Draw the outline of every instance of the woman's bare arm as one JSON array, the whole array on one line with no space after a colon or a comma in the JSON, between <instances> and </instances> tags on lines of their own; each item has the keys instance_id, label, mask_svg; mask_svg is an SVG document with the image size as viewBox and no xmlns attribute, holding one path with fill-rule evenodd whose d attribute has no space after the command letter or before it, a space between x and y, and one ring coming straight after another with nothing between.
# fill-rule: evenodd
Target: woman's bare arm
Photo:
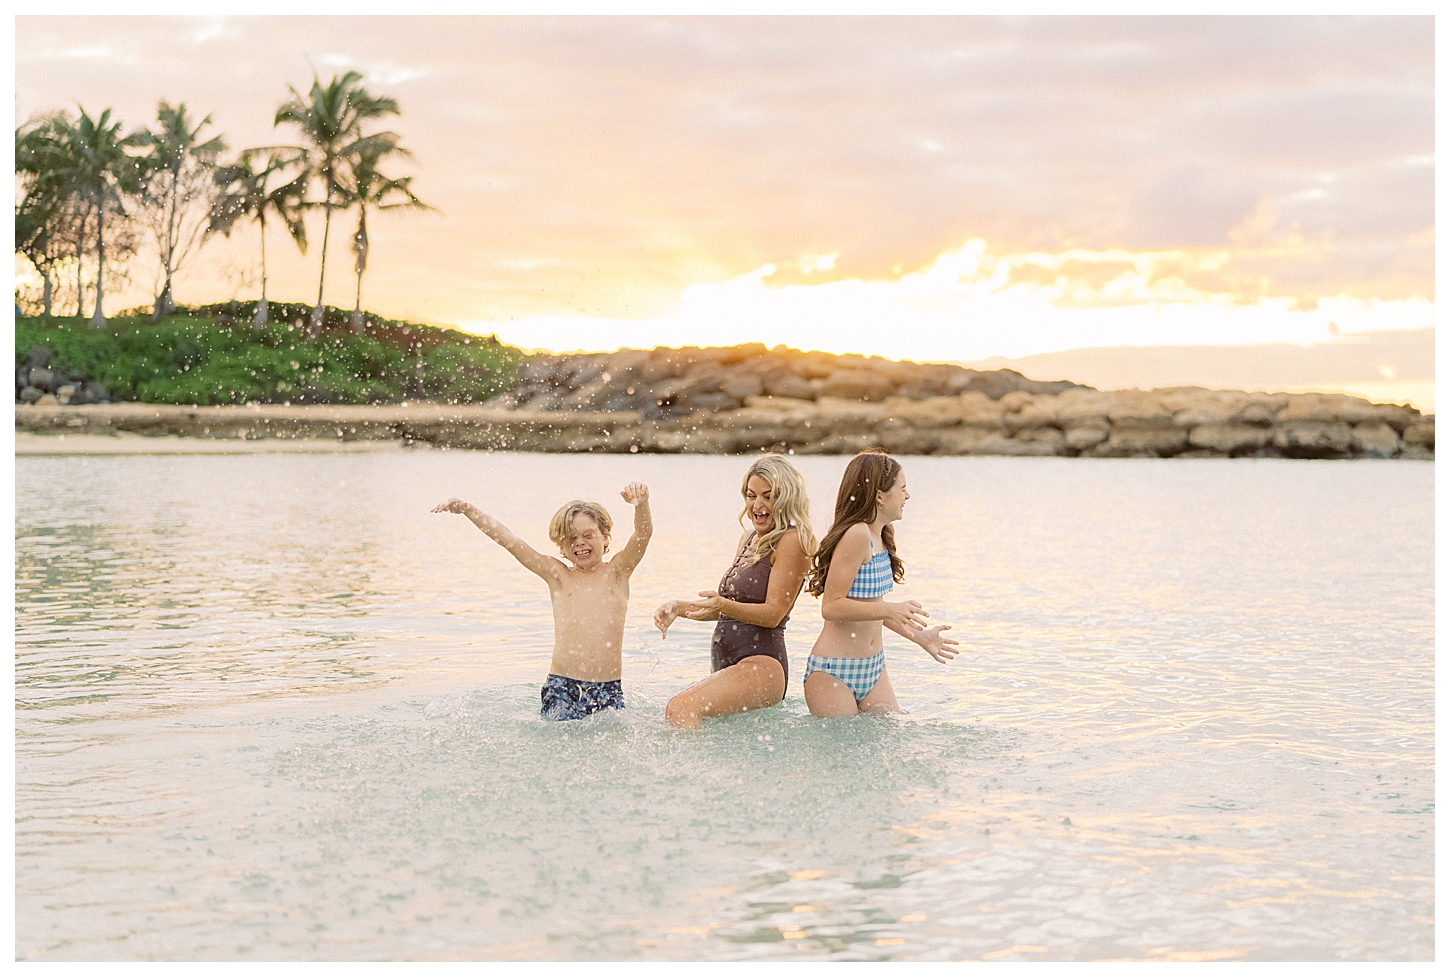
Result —
<instances>
[{"instance_id":1,"label":"woman's bare arm","mask_svg":"<svg viewBox=\"0 0 1450 977\"><path fill-rule=\"evenodd\" d=\"M700 601L691 603L745 623L768 628L775 628L789 612L798 596L807 571L809 562L795 531L789 531L778 541L771 555L771 569L765 603L748 603L722 597L715 591L702 591Z\"/></svg>"},{"instance_id":2,"label":"woman's bare arm","mask_svg":"<svg viewBox=\"0 0 1450 977\"><path fill-rule=\"evenodd\" d=\"M653 621L655 627L661 631L662 637L667 637L667 629L678 617L684 617L690 620L710 622L718 620L719 610L705 606L702 602L693 599L685 598L668 601L655 610ZM751 533L745 531L738 540L735 558L737 562Z\"/></svg>"}]
</instances>

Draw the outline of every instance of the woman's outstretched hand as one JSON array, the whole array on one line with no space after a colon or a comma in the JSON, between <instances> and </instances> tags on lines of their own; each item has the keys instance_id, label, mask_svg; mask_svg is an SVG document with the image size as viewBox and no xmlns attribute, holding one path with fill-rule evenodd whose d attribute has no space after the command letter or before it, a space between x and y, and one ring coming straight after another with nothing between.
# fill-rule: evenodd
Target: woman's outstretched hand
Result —
<instances>
[{"instance_id":1,"label":"woman's outstretched hand","mask_svg":"<svg viewBox=\"0 0 1450 977\"><path fill-rule=\"evenodd\" d=\"M445 513L466 514L467 510L472 508L471 504L455 498L451 498L432 509L431 512L436 513Z\"/></svg>"},{"instance_id":2,"label":"woman's outstretched hand","mask_svg":"<svg viewBox=\"0 0 1450 977\"><path fill-rule=\"evenodd\" d=\"M916 642L939 663L947 663L959 653L955 647L958 643L955 639L945 638L940 632L950 629L951 625L941 625L926 629L922 629L915 636Z\"/></svg>"},{"instance_id":3,"label":"woman's outstretched hand","mask_svg":"<svg viewBox=\"0 0 1450 977\"><path fill-rule=\"evenodd\" d=\"M719 614L724 612L726 601L715 591L708 590L698 592L702 600L689 602L689 606L693 610L709 613Z\"/></svg>"},{"instance_id":4,"label":"woman's outstretched hand","mask_svg":"<svg viewBox=\"0 0 1450 977\"><path fill-rule=\"evenodd\" d=\"M884 624L894 624L909 631L919 631L926 627L928 615L917 600L909 600L900 602L886 602L887 613L883 619Z\"/></svg>"},{"instance_id":5,"label":"woman's outstretched hand","mask_svg":"<svg viewBox=\"0 0 1450 977\"><path fill-rule=\"evenodd\" d=\"M676 620L679 615L678 601L670 600L663 604L655 610L653 617L654 626L661 632L662 638L667 638L668 627Z\"/></svg>"},{"instance_id":6,"label":"woman's outstretched hand","mask_svg":"<svg viewBox=\"0 0 1450 977\"><path fill-rule=\"evenodd\" d=\"M681 617L692 620L709 620L708 610L702 603L685 600L669 600L654 611L653 622L655 627L661 631L662 638L667 637L667 629L675 620Z\"/></svg>"}]
</instances>

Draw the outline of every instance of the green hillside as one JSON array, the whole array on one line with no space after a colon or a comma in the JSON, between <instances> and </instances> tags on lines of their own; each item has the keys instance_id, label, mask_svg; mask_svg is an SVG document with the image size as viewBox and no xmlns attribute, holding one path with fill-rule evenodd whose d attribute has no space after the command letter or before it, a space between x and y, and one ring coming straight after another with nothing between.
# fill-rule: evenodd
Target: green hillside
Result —
<instances>
[{"instance_id":1,"label":"green hillside","mask_svg":"<svg viewBox=\"0 0 1450 977\"><path fill-rule=\"evenodd\" d=\"M456 330L367 316L365 334L355 336L349 324L350 311L328 307L322 333L313 341L304 334L310 306L270 302L268 324L259 330L250 325L254 303L234 303L183 309L153 326L147 309L111 317L107 329L92 329L84 319L17 317L15 347L18 367L33 346L46 346L56 354L53 363L107 387L119 399L163 404L324 403L341 404L392 403L411 398L451 403L479 403L512 386L525 353L492 337L473 336Z\"/></svg>"}]
</instances>

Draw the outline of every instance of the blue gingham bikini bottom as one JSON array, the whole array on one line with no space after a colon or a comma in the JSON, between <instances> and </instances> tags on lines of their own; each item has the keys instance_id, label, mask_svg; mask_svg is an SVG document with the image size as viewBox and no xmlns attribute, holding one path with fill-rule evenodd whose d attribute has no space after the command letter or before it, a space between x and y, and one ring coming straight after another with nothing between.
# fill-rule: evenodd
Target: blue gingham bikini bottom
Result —
<instances>
[{"instance_id":1,"label":"blue gingham bikini bottom","mask_svg":"<svg viewBox=\"0 0 1450 977\"><path fill-rule=\"evenodd\" d=\"M805 671L805 679L817 671L823 671L837 678L849 687L859 703L873 688L884 670L884 651L865 657L820 657L812 654L808 658Z\"/></svg>"}]
</instances>

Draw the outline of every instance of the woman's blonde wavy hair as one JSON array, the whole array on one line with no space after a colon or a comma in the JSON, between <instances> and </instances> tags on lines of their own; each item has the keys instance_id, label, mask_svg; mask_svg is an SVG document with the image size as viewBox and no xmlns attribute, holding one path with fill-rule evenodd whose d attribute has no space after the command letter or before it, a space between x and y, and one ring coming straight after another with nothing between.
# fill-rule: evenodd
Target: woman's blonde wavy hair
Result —
<instances>
[{"instance_id":1,"label":"woman's blonde wavy hair","mask_svg":"<svg viewBox=\"0 0 1450 977\"><path fill-rule=\"evenodd\" d=\"M750 478L757 475L770 484L773 495L773 502L770 529L756 539L752 563L772 552L779 541L788 531L795 530L802 548L808 557L814 554L818 545L810 521L809 502L803 477L784 456L776 453L766 453L754 460L742 479L741 494L745 496ZM748 504L742 509L739 519L743 526L749 514Z\"/></svg>"}]
</instances>

